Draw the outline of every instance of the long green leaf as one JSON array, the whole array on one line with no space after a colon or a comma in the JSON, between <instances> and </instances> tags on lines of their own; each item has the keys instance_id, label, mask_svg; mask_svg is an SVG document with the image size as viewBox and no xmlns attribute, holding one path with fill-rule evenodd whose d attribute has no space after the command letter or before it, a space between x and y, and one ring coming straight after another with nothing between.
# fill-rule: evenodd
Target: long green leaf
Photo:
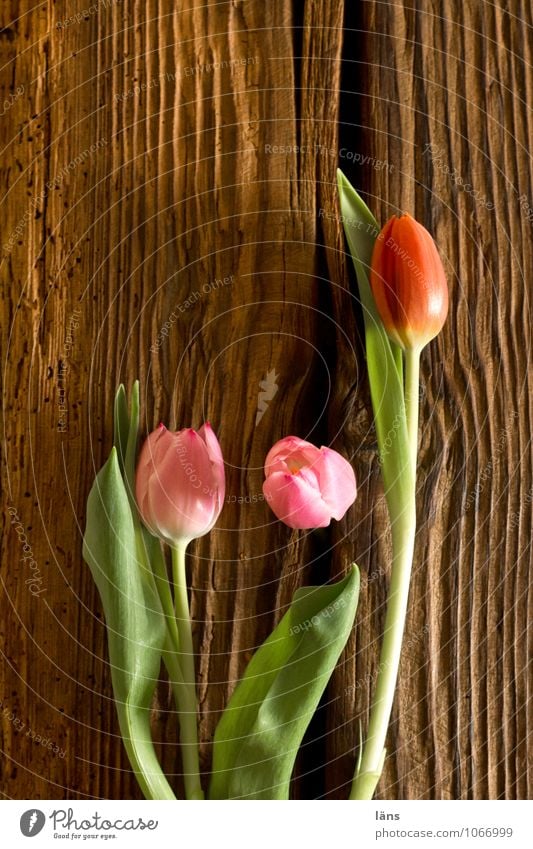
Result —
<instances>
[{"instance_id":1,"label":"long green leaf","mask_svg":"<svg viewBox=\"0 0 533 849\"><path fill-rule=\"evenodd\" d=\"M380 231L377 221L342 172L338 170L338 185L343 225L355 268L363 311L368 374L383 480L391 519L400 515L412 492L413 483L409 460L409 451L404 392L402 377L402 353L399 347L390 341L384 329L376 307L368 277L374 243Z\"/></svg>"},{"instance_id":2,"label":"long green leaf","mask_svg":"<svg viewBox=\"0 0 533 849\"><path fill-rule=\"evenodd\" d=\"M127 404L126 392L123 384L120 384L115 397L114 406L114 444L117 450L119 465L122 473L124 467L125 459L130 426L129 414Z\"/></svg>"},{"instance_id":3,"label":"long green leaf","mask_svg":"<svg viewBox=\"0 0 533 849\"><path fill-rule=\"evenodd\" d=\"M148 592L158 594L165 613L167 627L173 632L175 631L175 615L160 540L151 534L141 521L135 499L135 476L139 431L140 406L139 397L139 381L135 380L132 388L130 410L128 411L124 386L120 385L115 398L115 445L118 454L120 467L130 504L137 545L137 554L139 561L146 568L141 568L141 575ZM121 453L124 459L120 463Z\"/></svg>"},{"instance_id":4,"label":"long green leaf","mask_svg":"<svg viewBox=\"0 0 533 849\"><path fill-rule=\"evenodd\" d=\"M221 718L215 732L210 799L288 799L290 779L299 746L353 626L359 593L359 572L355 564L347 577L333 585L305 588L296 592L291 607L270 636L254 655Z\"/></svg>"},{"instance_id":5,"label":"long green leaf","mask_svg":"<svg viewBox=\"0 0 533 849\"><path fill-rule=\"evenodd\" d=\"M128 495L134 516L138 518L138 513L135 498L135 473L138 443L139 431L140 404L139 399L139 382L137 379L133 385L131 393L129 428L126 449L123 475Z\"/></svg>"},{"instance_id":6,"label":"long green leaf","mask_svg":"<svg viewBox=\"0 0 533 849\"><path fill-rule=\"evenodd\" d=\"M158 678L166 632L159 599L153 587L153 580L143 580L142 570L147 567L139 560L135 530L128 498L118 460L117 451L114 447L107 461L98 474L89 495L87 507L87 523L83 547L83 555L90 568L102 600L108 636L108 646L114 694L122 736L133 768L146 797L152 799L175 799L156 756L150 731L150 705Z\"/></svg>"}]
</instances>

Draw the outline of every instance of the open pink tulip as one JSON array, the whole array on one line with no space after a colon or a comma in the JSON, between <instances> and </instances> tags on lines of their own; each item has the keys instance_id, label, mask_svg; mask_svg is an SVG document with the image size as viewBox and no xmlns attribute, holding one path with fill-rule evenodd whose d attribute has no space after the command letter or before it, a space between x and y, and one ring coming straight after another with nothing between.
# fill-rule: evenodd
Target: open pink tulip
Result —
<instances>
[{"instance_id":1,"label":"open pink tulip","mask_svg":"<svg viewBox=\"0 0 533 849\"><path fill-rule=\"evenodd\" d=\"M219 516L224 502L225 486L224 463L219 443L210 425L206 423L197 431L190 428L171 433L162 424L148 436L142 448L136 470L136 500L143 521L151 533L174 545L203 536L211 530Z\"/></svg>"},{"instance_id":2,"label":"open pink tulip","mask_svg":"<svg viewBox=\"0 0 533 849\"><path fill-rule=\"evenodd\" d=\"M324 446L319 448L297 437L289 436L278 441L268 453L265 463L265 480L263 486L263 493L275 515L291 528L306 529L328 526L332 518L340 520L355 500L357 493L355 476L352 466L337 452Z\"/></svg>"}]
</instances>

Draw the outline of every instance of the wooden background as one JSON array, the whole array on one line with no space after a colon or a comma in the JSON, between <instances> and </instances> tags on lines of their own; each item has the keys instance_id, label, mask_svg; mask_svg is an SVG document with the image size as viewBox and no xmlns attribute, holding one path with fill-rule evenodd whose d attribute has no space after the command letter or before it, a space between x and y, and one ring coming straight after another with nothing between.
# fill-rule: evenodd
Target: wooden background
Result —
<instances>
[{"instance_id":1,"label":"wooden background","mask_svg":"<svg viewBox=\"0 0 533 849\"><path fill-rule=\"evenodd\" d=\"M1 0L1 162L3 485L1 652L1 793L11 798L127 798L139 795L117 734L100 603L80 550L87 494L112 442L112 398L119 382L141 381L144 433L162 420L177 428L211 420L225 451L229 499L216 530L192 548L191 561L204 768L209 769L210 743L217 718L253 650L278 620L298 585L337 578L355 557L364 573L357 627L301 751L294 784L295 798L346 798L354 765L359 720L366 720L386 596L389 543L361 343L361 319L336 201L335 170L339 163L381 221L400 209L412 212L434 233L448 270L452 305L445 331L423 354L418 539L406 643L381 798L532 798L532 615L531 308L533 191L531 162L533 23L529 0L372 0L345 4L341 0L197 2L110 0L70 2ZM274 440L291 433L334 446L353 461L360 495L344 521L322 535L293 532L274 520L261 496L263 458ZM173 706L163 680L153 715L163 761L177 789L180 783ZM274 368L278 389L260 423L255 424L260 382ZM27 585L32 557L42 583Z\"/></svg>"}]
</instances>

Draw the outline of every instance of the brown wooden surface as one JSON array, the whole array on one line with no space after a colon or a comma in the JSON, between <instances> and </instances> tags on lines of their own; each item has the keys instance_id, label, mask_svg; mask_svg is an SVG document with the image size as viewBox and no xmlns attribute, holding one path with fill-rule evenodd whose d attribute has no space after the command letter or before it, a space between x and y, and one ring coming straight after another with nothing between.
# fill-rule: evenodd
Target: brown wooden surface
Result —
<instances>
[{"instance_id":1,"label":"brown wooden surface","mask_svg":"<svg viewBox=\"0 0 533 849\"><path fill-rule=\"evenodd\" d=\"M444 332L423 354L418 539L407 637L381 794L383 798L531 798L532 508L530 367L533 191L531 162L532 16L528 1L353 2L344 16L342 0L260 3L255 0L178 4L167 2L33 3L3 1L1 13L1 134L2 350L4 428L1 650L1 793L12 798L137 797L138 791L117 735L100 604L80 549L87 493L112 444L112 397L118 383L141 379L144 433L162 419L177 427L213 422L227 461L228 497L252 499L252 504L227 503L217 530L192 548L193 611L197 644L203 767L209 769L210 743L217 717L254 649L278 620L298 585L338 577L355 557L364 572L357 627L299 757L294 796L346 798L361 720L365 726L386 595L389 544L360 338L361 319L338 216L334 179L338 161L381 220L402 209L414 213L436 236L449 274L452 307ZM336 447L354 462L361 494L344 521L323 536L300 535L275 522L261 499L262 461L272 442L291 432ZM162 682L153 716L165 767L180 788L174 717L167 686ZM259 383L274 368L279 389L256 427ZM42 577L39 596L30 594L27 544ZM174 312L178 317L158 348L160 329Z\"/></svg>"}]
</instances>

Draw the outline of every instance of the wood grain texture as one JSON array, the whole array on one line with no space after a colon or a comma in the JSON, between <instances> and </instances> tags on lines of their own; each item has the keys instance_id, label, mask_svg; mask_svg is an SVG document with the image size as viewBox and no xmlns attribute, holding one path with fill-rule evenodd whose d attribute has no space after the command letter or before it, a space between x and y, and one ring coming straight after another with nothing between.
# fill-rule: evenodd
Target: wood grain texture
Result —
<instances>
[{"instance_id":1,"label":"wood grain texture","mask_svg":"<svg viewBox=\"0 0 533 849\"><path fill-rule=\"evenodd\" d=\"M335 169L339 163L382 221L398 210L411 210L434 234L447 266L452 306L444 332L423 354L417 548L407 638L389 743L390 753L379 793L382 798L531 798L533 711L531 701L532 608L531 303L533 191L530 153L532 89L531 9L525 0L355 3L279 0L266 6L251 0L183 4L103 0L85 11L68 2L6 2L0 8L1 167L3 476L0 791L10 798L134 798L140 796L117 735L100 602L80 552L87 493L112 444L112 400L117 384L141 380L144 433L162 420L177 428L210 419L222 443L227 464L227 503L216 531L191 547L192 612L197 650L203 770L208 771L216 721L250 656L285 611L296 586L337 578L355 558L364 572L357 626L299 755L293 796L345 798L355 761L359 720L365 728L383 621L390 550L361 341L362 324L336 200ZM274 520L261 496L262 462L272 442L290 432L331 445L352 459L360 496L343 521L321 536L292 532ZM163 763L178 791L182 782L169 686L162 679L152 716ZM261 382L274 369L278 388L259 423L255 423Z\"/></svg>"}]
</instances>

